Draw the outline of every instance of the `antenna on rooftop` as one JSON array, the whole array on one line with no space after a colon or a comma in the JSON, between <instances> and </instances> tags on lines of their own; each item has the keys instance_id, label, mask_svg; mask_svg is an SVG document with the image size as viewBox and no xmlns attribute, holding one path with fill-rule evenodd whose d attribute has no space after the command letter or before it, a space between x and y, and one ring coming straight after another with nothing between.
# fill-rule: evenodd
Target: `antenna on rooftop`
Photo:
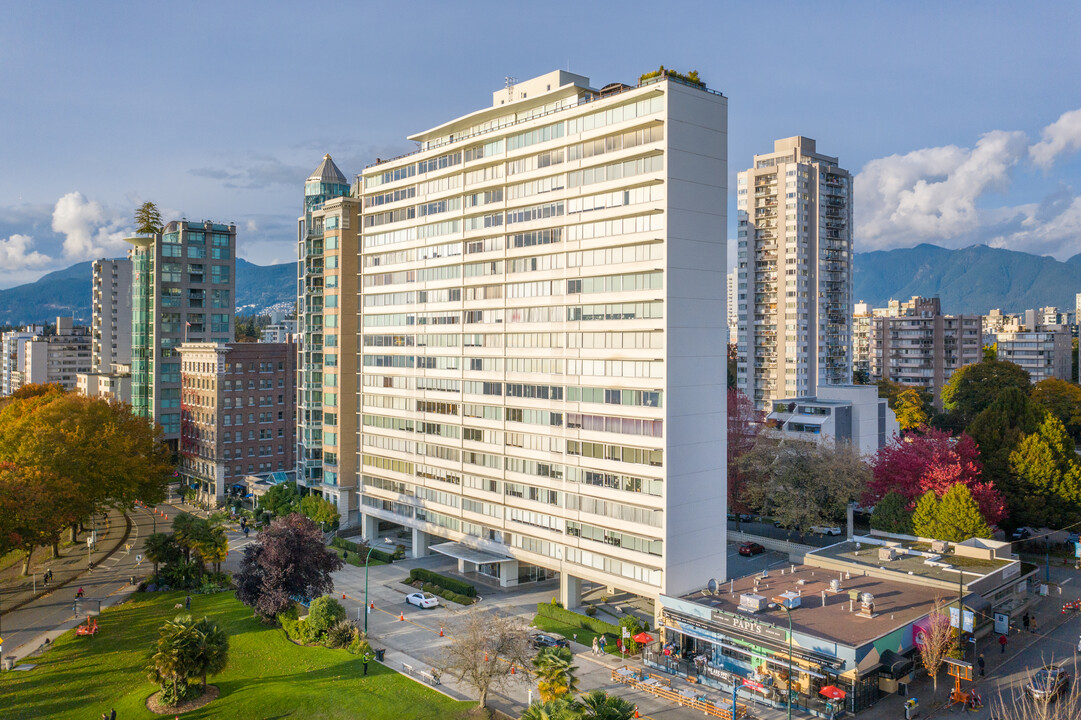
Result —
<instances>
[{"instance_id":1,"label":"antenna on rooftop","mask_svg":"<svg viewBox=\"0 0 1081 720\"><path fill-rule=\"evenodd\" d=\"M505 76L505 85L507 92L507 101L509 102L513 101L513 92L515 85L517 81L517 78L512 76Z\"/></svg>"}]
</instances>

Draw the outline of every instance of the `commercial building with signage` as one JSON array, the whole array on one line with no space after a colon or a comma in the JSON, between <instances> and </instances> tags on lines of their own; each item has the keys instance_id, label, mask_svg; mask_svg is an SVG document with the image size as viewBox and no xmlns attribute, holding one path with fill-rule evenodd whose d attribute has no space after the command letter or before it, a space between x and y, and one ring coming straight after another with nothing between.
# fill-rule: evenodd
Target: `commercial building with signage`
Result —
<instances>
[{"instance_id":1,"label":"commercial building with signage","mask_svg":"<svg viewBox=\"0 0 1081 720\"><path fill-rule=\"evenodd\" d=\"M919 639L937 600L953 606L951 616L961 623L956 600L963 596L965 641L992 632L995 613L1016 617L1027 605L1029 584L1018 560L1009 553L1009 543L975 540L955 544L908 537L874 535L836 544L808 554L804 563L734 580L679 597L661 596L660 625L663 640L645 649L646 665L677 675L693 677L699 682L728 692L740 685L739 696L757 695L757 700L783 708L786 691L792 690L794 708L824 716L842 708L854 714L873 705L885 694L902 691L917 670ZM838 695L830 686L844 693L831 705L824 693Z\"/></svg>"}]
</instances>

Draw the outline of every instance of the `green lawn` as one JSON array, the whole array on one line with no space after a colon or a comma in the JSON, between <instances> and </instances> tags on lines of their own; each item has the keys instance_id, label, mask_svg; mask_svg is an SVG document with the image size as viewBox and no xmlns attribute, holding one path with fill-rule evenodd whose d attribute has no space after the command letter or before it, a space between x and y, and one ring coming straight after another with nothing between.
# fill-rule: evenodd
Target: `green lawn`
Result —
<instances>
[{"instance_id":1,"label":"green lawn","mask_svg":"<svg viewBox=\"0 0 1081 720\"><path fill-rule=\"evenodd\" d=\"M538 614L534 618L531 625L547 633L559 635L573 641L576 633L578 643L590 648L594 637L600 638L600 634L588 629L565 624L553 619ZM607 640L606 653L615 656L620 655L616 642L620 637L612 633L606 633Z\"/></svg>"},{"instance_id":2,"label":"green lawn","mask_svg":"<svg viewBox=\"0 0 1081 720\"><path fill-rule=\"evenodd\" d=\"M228 670L208 681L221 689L220 697L203 708L182 715L187 720L205 719L310 718L379 720L406 717L422 719L457 718L475 704L456 702L373 661L369 666L369 676L364 678L361 659L342 650L300 647L289 642L280 628L268 628L252 617L252 613L228 592L209 596L193 595L192 615L207 615L222 625L230 637L230 660ZM114 708L122 720L158 718L145 707L145 699L158 688L148 681L143 667L160 625L175 614L174 604L183 601L185 593L136 594L130 601L104 613L98 620L102 631L96 638L76 638L72 631L61 637L47 654L24 661L39 664L32 671L0 673L0 714L6 720L45 718L52 720L86 720Z\"/></svg>"},{"instance_id":3,"label":"green lawn","mask_svg":"<svg viewBox=\"0 0 1081 720\"><path fill-rule=\"evenodd\" d=\"M327 546L329 550L342 557L344 553L348 552L348 557L344 559L346 563L358 567L364 567L363 559L358 553L342 549L335 546ZM388 564L373 557L369 561L369 566L372 567Z\"/></svg>"}]
</instances>

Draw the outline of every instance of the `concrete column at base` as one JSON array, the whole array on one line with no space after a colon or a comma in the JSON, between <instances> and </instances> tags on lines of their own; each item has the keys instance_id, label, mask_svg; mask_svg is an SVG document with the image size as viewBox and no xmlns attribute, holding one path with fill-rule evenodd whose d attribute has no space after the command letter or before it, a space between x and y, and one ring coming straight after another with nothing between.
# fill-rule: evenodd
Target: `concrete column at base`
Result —
<instances>
[{"instance_id":1,"label":"concrete column at base","mask_svg":"<svg viewBox=\"0 0 1081 720\"><path fill-rule=\"evenodd\" d=\"M560 601L565 609L570 609L580 607L582 603L582 580L564 572L560 574Z\"/></svg>"},{"instance_id":2,"label":"concrete column at base","mask_svg":"<svg viewBox=\"0 0 1081 720\"><path fill-rule=\"evenodd\" d=\"M506 561L500 563L500 587L510 587L518 585L518 560L512 560Z\"/></svg>"},{"instance_id":3,"label":"concrete column at base","mask_svg":"<svg viewBox=\"0 0 1081 720\"><path fill-rule=\"evenodd\" d=\"M411 556L414 558L420 558L428 556L430 553L429 546L431 542L431 536L427 533L418 529L412 529L412 547Z\"/></svg>"},{"instance_id":4,"label":"concrete column at base","mask_svg":"<svg viewBox=\"0 0 1081 720\"><path fill-rule=\"evenodd\" d=\"M378 531L378 518L372 515L360 513L360 521L362 529L362 536L364 540L370 544L377 540L376 536Z\"/></svg>"}]
</instances>

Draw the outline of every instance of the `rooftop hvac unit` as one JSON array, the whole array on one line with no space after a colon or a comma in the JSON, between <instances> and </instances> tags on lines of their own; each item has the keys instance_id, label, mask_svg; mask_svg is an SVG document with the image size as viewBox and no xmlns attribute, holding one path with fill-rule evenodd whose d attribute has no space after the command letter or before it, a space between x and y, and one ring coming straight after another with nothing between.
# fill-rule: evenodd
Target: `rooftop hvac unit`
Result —
<instances>
[{"instance_id":1,"label":"rooftop hvac unit","mask_svg":"<svg viewBox=\"0 0 1081 720\"><path fill-rule=\"evenodd\" d=\"M879 561L893 561L897 559L898 555L896 549L892 547L883 547L879 549L878 557Z\"/></svg>"},{"instance_id":2,"label":"rooftop hvac unit","mask_svg":"<svg viewBox=\"0 0 1081 720\"><path fill-rule=\"evenodd\" d=\"M835 593L840 592L841 588L839 579L831 579L829 585L829 591Z\"/></svg>"},{"instance_id":3,"label":"rooftop hvac unit","mask_svg":"<svg viewBox=\"0 0 1081 720\"><path fill-rule=\"evenodd\" d=\"M931 548L933 553L945 553L948 549L948 544L946 541L934 540L931 544Z\"/></svg>"},{"instance_id":4,"label":"rooftop hvac unit","mask_svg":"<svg viewBox=\"0 0 1081 720\"><path fill-rule=\"evenodd\" d=\"M766 598L760 595L751 593L745 593L740 596L740 609L746 610L752 612L758 612L764 609L766 605Z\"/></svg>"},{"instance_id":5,"label":"rooftop hvac unit","mask_svg":"<svg viewBox=\"0 0 1081 720\"><path fill-rule=\"evenodd\" d=\"M772 602L789 609L800 607L801 603L801 596L794 592L788 591L772 598L771 599Z\"/></svg>"}]
</instances>

